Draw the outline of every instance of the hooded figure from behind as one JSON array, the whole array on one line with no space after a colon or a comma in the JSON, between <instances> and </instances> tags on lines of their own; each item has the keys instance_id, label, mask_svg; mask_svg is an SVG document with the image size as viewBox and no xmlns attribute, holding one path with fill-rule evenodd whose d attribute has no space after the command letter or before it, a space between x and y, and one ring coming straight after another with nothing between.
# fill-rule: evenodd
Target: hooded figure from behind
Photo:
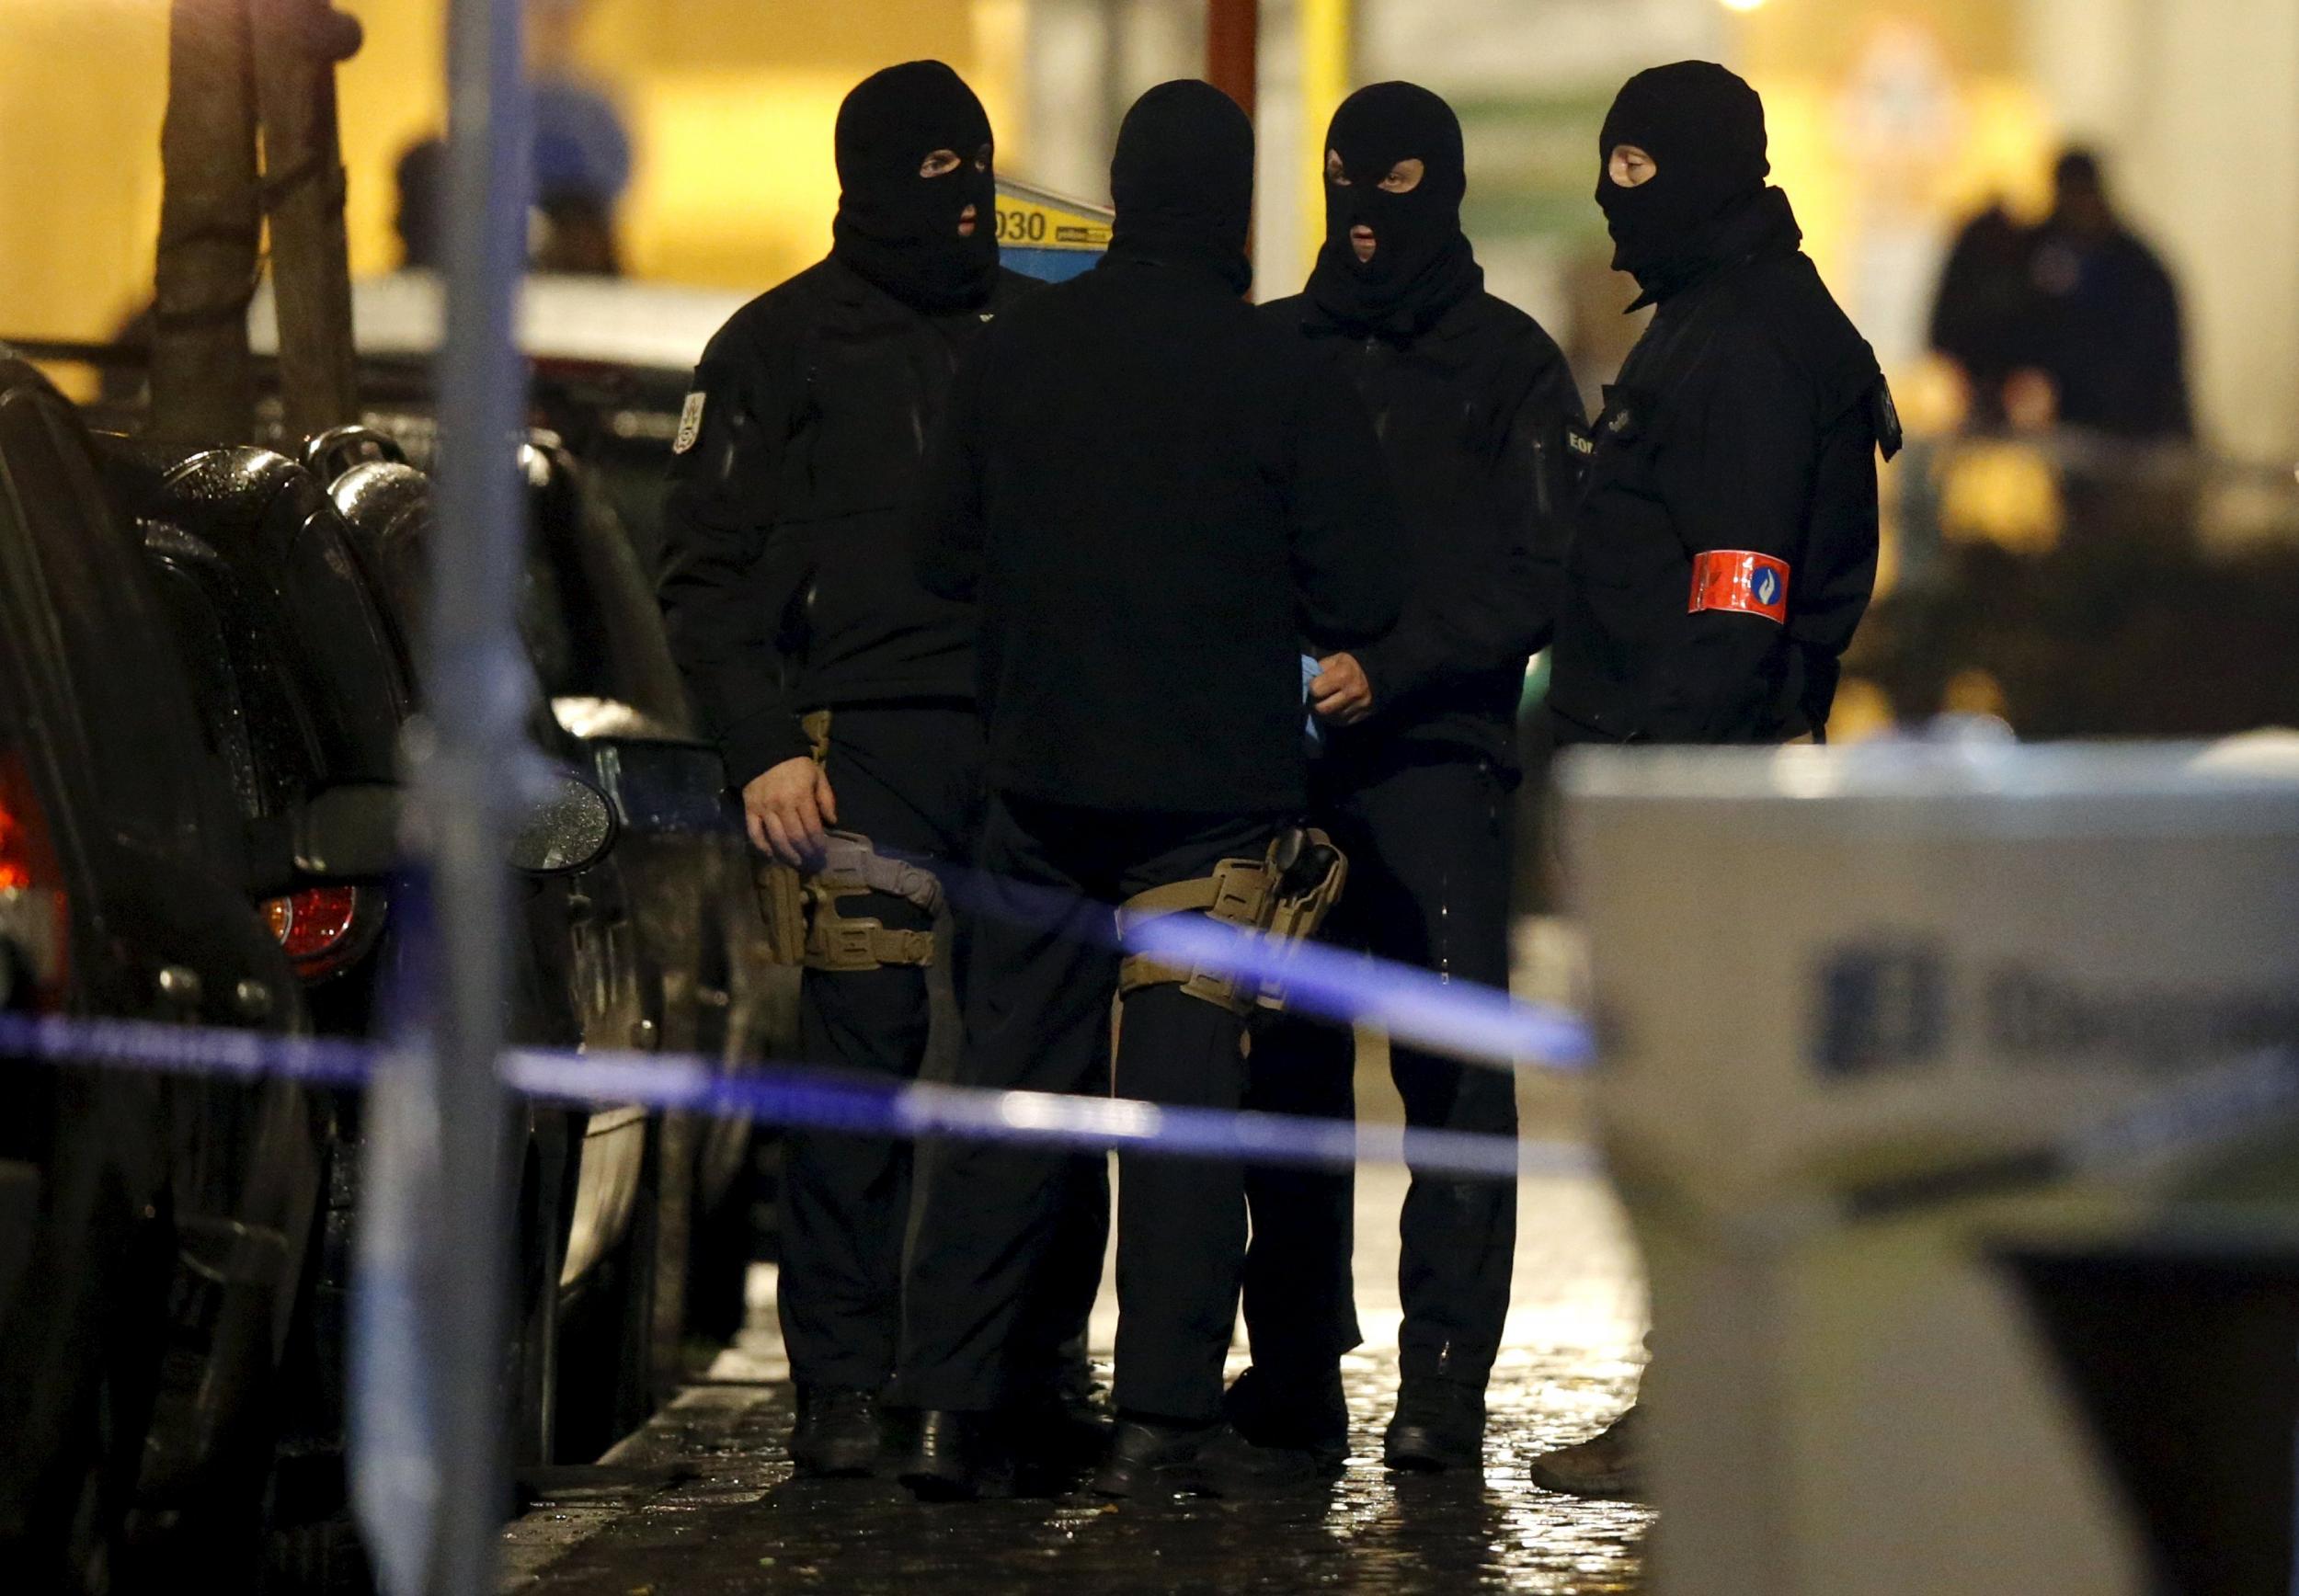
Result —
<instances>
[{"instance_id":1,"label":"hooded figure from behind","mask_svg":"<svg viewBox=\"0 0 2299 1596\"><path fill-rule=\"evenodd\" d=\"M923 476L924 454L963 354L1036 283L998 268L990 129L978 100L947 65L916 61L873 74L841 107L835 141L842 191L829 256L739 310L705 349L673 444L660 594L671 645L705 732L717 745L756 847L802 872L818 868L831 826L929 866L972 855L981 765L972 611L920 586L904 530ZM788 1139L781 1313L800 1399L792 1455L808 1474L865 1471L879 1454L877 1398L894 1363L900 1250L909 1202L909 1151L895 1143L806 1134ZM910 896L874 891L841 918L875 920L866 968L839 967L809 950L801 985L803 1041L809 1060L901 1080L918 1073L929 1026L925 967L934 917ZM1071 1267L1040 1298L1063 1338L1081 1327L1099 1277L1105 1190L1089 1180L1068 1205L1076 1231L1060 1254Z\"/></svg>"},{"instance_id":2,"label":"hooded figure from behind","mask_svg":"<svg viewBox=\"0 0 2299 1596\"><path fill-rule=\"evenodd\" d=\"M1873 353L1834 302L1807 256L1787 196L1769 186L1762 103L1748 85L1715 63L1687 62L1638 74L1620 92L1598 138L1598 200L1616 244L1616 266L1633 274L1654 316L1606 395L1566 552L1549 704L1560 743L1775 744L1824 740L1842 656L1870 598L1878 549L1877 452L1897 448L1898 427ZM1642 1488L1642 1419L1633 1408L1600 1435L1536 1461L1531 1476L1545 1488L1592 1495L1636 1495ZM1664 1361L1672 1330L1657 1326Z\"/></svg>"},{"instance_id":3,"label":"hooded figure from behind","mask_svg":"<svg viewBox=\"0 0 2299 1596\"><path fill-rule=\"evenodd\" d=\"M1327 237L1304 292L1264 306L1261 314L1310 354L1326 384L1361 396L1373 415L1407 533L1396 576L1406 601L1400 623L1375 643L1326 656L1311 690L1326 745L1313 781L1313 816L1351 856L1350 885L1327 931L1336 942L1458 980L1506 989L1509 966L1509 796L1517 778L1516 720L1528 656L1550 633L1568 432L1583 423L1579 393L1559 348L1533 318L1487 292L1459 212L1468 184L1459 124L1445 100L1415 85L1388 82L1356 91L1334 113L1324 151ZM1482 1450L1484 1384L1503 1337L1515 1240L1515 1188L1415 1176L1402 1211L1401 1388L1383 1447L1393 1466L1429 1469L1474 1467ZM1242 1301L1255 1362L1235 1389L1230 1409L1250 1437L1342 1456L1348 1427L1338 1361L1358 1340L1348 1251L1354 1186L1348 1172L1248 1172L1253 1233ZM1288 1016L1254 1039L1252 1106L1275 1112L1346 1117L1352 1111L1353 1037L1348 1030ZM1516 1129L1511 1080L1399 1043L1390 1059L1413 1125L1496 1135Z\"/></svg>"},{"instance_id":4,"label":"hooded figure from behind","mask_svg":"<svg viewBox=\"0 0 2299 1596\"><path fill-rule=\"evenodd\" d=\"M1125 118L1110 175L1117 214L1106 258L1003 316L961 370L919 519L920 566L930 587L979 604L990 805L979 862L989 879L1049 890L1014 922L984 916L972 940L962 1081L997 1089L1104 1093L1118 959L1106 947L1110 905L1152 889L1206 881L1220 860L1260 857L1307 800L1300 656L1368 644L1396 619L1396 515L1370 421L1354 392L1323 379L1297 336L1264 322L1245 301L1253 138L1242 110L1209 85L1182 81L1150 90ZM1063 1157L973 1144L944 1149L921 1196L908 1281L902 1386L924 1415L905 1477L922 1496L987 1495L1008 1488L1018 1462L1010 1412L1027 1387L1035 1283L1062 1209ZM1242 1175L1236 1166L1121 1156L1120 1311L1114 1393L1122 1417L1098 1488L1127 1496L1177 1467L1221 1475L1251 1454L1218 1421L1244 1237ZM1241 1019L1172 981L1153 980L1126 996L1115 1068L1117 1091L1153 1101L1235 1110L1242 1095Z\"/></svg>"}]
</instances>

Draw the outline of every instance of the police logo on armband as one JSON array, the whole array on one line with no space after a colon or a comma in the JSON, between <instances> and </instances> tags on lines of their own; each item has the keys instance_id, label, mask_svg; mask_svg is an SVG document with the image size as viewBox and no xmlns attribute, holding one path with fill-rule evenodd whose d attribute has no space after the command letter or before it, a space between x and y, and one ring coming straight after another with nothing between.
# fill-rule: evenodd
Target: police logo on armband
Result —
<instances>
[{"instance_id":1,"label":"police logo on armband","mask_svg":"<svg viewBox=\"0 0 2299 1596\"><path fill-rule=\"evenodd\" d=\"M1704 552L1695 555L1688 611L1734 610L1761 615L1785 624L1790 568L1787 563L1773 556L1751 551L1721 550Z\"/></svg>"},{"instance_id":2,"label":"police logo on armband","mask_svg":"<svg viewBox=\"0 0 2299 1596\"><path fill-rule=\"evenodd\" d=\"M701 391L688 393L685 398L672 448L674 454L682 454L690 450L698 439L705 405L706 394Z\"/></svg>"}]
</instances>

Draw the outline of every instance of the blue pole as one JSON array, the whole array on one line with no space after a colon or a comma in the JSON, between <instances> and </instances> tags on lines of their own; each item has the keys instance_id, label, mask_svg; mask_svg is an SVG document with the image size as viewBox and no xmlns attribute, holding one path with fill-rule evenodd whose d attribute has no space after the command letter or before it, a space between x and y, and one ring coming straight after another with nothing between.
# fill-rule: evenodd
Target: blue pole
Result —
<instances>
[{"instance_id":1,"label":"blue pole","mask_svg":"<svg viewBox=\"0 0 2299 1596\"><path fill-rule=\"evenodd\" d=\"M417 1022L426 1032L378 1081L370 1126L367 1211L361 1238L353 1460L359 1504L387 1596L488 1596L495 1585L495 1545L506 1503L502 1374L510 1210L504 1168L506 1101L499 1073L511 906L506 869L510 802L519 784L528 687L513 615L526 519L516 468L523 416L523 367L513 346L514 301L524 267L528 136L520 0L452 0L448 24L449 123L446 206L446 337L436 369L440 438L425 678L428 732L412 744L434 943L418 951L427 973Z\"/></svg>"}]
</instances>

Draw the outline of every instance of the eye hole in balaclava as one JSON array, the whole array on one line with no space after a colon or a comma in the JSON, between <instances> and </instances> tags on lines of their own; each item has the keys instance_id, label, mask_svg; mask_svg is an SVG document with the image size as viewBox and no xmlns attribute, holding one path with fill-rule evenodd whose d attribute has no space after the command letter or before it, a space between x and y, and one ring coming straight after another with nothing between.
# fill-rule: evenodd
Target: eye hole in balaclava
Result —
<instances>
[{"instance_id":1,"label":"eye hole in balaclava","mask_svg":"<svg viewBox=\"0 0 2299 1596\"><path fill-rule=\"evenodd\" d=\"M957 73L938 61L919 61L884 69L860 83L841 103L835 130L836 165L842 190L833 229L835 255L888 292L921 310L939 312L978 305L994 285L997 259L992 136L986 111Z\"/></svg>"},{"instance_id":2,"label":"eye hole in balaclava","mask_svg":"<svg viewBox=\"0 0 2299 1596\"><path fill-rule=\"evenodd\" d=\"M1596 197L1615 244L1614 268L1646 278L1697 252L1711 224L1744 201L1762 193L1769 171L1762 101L1742 78L1717 63L1693 61L1650 69L1630 78L1617 97L1599 135L1599 178ZM1643 150L1653 162L1654 176L1632 188L1615 184L1607 171L1613 149L1625 144Z\"/></svg>"},{"instance_id":3,"label":"eye hole in balaclava","mask_svg":"<svg viewBox=\"0 0 2299 1596\"><path fill-rule=\"evenodd\" d=\"M1326 140L1326 237L1310 287L1315 301L1344 325L1413 331L1425 326L1465 292L1481 286L1481 277L1461 228L1459 211L1466 187L1463 139L1458 118L1441 97L1408 82L1370 85L1350 96L1334 113Z\"/></svg>"}]
</instances>

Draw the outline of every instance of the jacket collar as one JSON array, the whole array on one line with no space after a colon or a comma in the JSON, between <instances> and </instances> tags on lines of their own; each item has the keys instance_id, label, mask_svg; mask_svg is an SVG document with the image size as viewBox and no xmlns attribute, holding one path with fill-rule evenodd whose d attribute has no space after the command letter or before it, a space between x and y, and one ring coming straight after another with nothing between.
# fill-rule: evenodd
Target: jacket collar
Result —
<instances>
[{"instance_id":1,"label":"jacket collar","mask_svg":"<svg viewBox=\"0 0 2299 1596\"><path fill-rule=\"evenodd\" d=\"M828 294L837 305L854 311L920 317L929 321L959 318L969 321L979 319L983 312L994 313L1002 308L1008 296L1009 279L1002 265L997 271L989 298L980 306L939 313L926 311L912 306L856 271L852 266L833 255L826 257Z\"/></svg>"},{"instance_id":2,"label":"jacket collar","mask_svg":"<svg viewBox=\"0 0 2299 1596\"><path fill-rule=\"evenodd\" d=\"M1664 302L1764 254L1795 251L1802 236L1787 196L1778 187L1767 187L1717 217L1676 259L1638 277L1641 291L1624 314Z\"/></svg>"},{"instance_id":3,"label":"jacket collar","mask_svg":"<svg viewBox=\"0 0 2299 1596\"><path fill-rule=\"evenodd\" d=\"M1331 315L1310 294L1300 295L1299 326L1310 337L1343 336L1355 338L1370 336L1397 348L1407 348L1418 344L1449 342L1473 334L1479 322L1478 308L1484 296L1481 290L1464 294L1448 305L1432 325L1416 335L1405 335L1379 329L1368 334Z\"/></svg>"}]
</instances>

